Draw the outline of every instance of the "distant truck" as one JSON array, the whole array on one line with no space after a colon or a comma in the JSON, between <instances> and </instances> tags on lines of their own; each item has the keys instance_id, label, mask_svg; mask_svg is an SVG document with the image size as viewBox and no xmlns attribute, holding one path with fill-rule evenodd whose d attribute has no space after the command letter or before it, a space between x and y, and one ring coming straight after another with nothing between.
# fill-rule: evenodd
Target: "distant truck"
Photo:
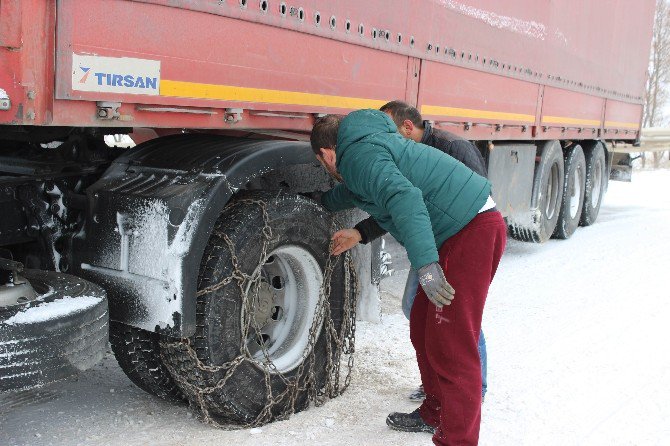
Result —
<instances>
[{"instance_id":1,"label":"distant truck","mask_svg":"<svg viewBox=\"0 0 670 446\"><path fill-rule=\"evenodd\" d=\"M263 422L306 407L308 397L324 393L324 367L348 344L332 334L344 330L353 277L341 259L335 263L326 255L334 218L309 197L333 185L316 163L306 140L317 116L379 106L396 98L416 105L426 119L473 142L486 159L495 200L515 238L535 242L570 237L579 226L595 223L608 180L611 157L604 144L638 140L655 1L533 1L499 2L480 0L365 1L279 0L0 0L0 258L0 391L40 386L91 366L103 356L108 330L115 355L128 377L147 392L175 401L189 400L218 422L245 424ZM374 297L375 274L359 259L379 258L366 247L357 261L359 299ZM138 144L135 148L109 148L104 136L129 133Z\"/></svg>"}]
</instances>

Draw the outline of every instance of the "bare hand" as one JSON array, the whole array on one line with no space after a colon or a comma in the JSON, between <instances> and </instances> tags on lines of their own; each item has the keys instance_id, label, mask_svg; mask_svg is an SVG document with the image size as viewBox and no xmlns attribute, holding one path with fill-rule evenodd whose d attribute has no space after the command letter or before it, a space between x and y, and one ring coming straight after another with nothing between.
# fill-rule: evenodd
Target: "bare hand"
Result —
<instances>
[{"instance_id":1,"label":"bare hand","mask_svg":"<svg viewBox=\"0 0 670 446\"><path fill-rule=\"evenodd\" d=\"M362 239L361 235L358 230L354 229L344 229L336 232L332 237L333 245L332 244L331 255L337 256L357 245Z\"/></svg>"}]
</instances>

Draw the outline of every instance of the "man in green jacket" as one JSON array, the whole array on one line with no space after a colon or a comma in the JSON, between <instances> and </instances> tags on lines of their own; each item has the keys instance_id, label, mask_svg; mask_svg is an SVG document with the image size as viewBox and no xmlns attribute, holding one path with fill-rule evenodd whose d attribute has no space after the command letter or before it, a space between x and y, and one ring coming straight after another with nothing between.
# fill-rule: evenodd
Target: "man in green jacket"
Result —
<instances>
[{"instance_id":1,"label":"man in green jacket","mask_svg":"<svg viewBox=\"0 0 670 446\"><path fill-rule=\"evenodd\" d=\"M359 110L342 119L332 115L321 118L315 123L311 138L312 147L319 161L340 184L323 195L322 204L332 212L357 207L367 212L405 247L412 267L418 271L422 290L416 298L410 320L410 334L427 396L420 408L409 414L391 413L386 424L397 430L434 432L433 442L440 445L476 445L478 440L481 411L481 370L477 347L485 299L505 246L506 226L490 197L491 183L450 156L400 136L392 119L378 110Z\"/></svg>"}]
</instances>

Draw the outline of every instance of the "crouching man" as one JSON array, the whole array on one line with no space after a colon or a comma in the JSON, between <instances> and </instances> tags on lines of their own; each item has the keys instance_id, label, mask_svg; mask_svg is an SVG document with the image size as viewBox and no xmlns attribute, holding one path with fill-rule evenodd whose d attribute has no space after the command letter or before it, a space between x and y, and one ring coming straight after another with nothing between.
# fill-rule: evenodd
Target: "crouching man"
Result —
<instances>
[{"instance_id":1,"label":"crouching man","mask_svg":"<svg viewBox=\"0 0 670 446\"><path fill-rule=\"evenodd\" d=\"M417 353L417 359L426 398L420 408L409 414L391 413L386 423L398 430L434 432L434 443L440 445L477 445L481 414L481 369L477 346L486 296L505 246L506 226L490 197L491 183L450 156L400 135L390 117L378 110L359 110L342 119L329 114L315 122L311 137L312 148L324 168L341 183L323 195L322 204L332 212L357 207L368 213L406 248L411 265L418 272L421 288L414 303L410 320L410 336Z\"/></svg>"}]
</instances>

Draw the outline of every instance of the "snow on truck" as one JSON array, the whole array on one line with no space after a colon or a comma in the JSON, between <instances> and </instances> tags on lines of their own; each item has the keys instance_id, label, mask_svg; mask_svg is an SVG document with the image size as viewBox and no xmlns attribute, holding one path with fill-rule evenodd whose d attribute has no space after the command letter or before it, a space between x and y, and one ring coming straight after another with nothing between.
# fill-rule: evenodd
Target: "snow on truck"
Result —
<instances>
[{"instance_id":1,"label":"snow on truck","mask_svg":"<svg viewBox=\"0 0 670 446\"><path fill-rule=\"evenodd\" d=\"M356 213L330 215L311 197L333 186L315 160L306 141L317 116L379 106L396 98L417 106L426 120L473 141L485 157L496 201L514 238L535 242L570 237L578 227L595 223L613 159L605 143L636 141L639 137L654 1L549 1L425 0L419 1L217 0L0 0L0 391L27 389L63 378L99 362L109 339L119 364L132 381L147 392L175 402L189 400L209 422L258 425L338 394L348 383L357 303L376 301L378 245L358 247L353 256L328 257L329 236L336 227L353 224ZM132 148L108 147L105 135L130 134L139 145Z\"/></svg>"}]
</instances>

